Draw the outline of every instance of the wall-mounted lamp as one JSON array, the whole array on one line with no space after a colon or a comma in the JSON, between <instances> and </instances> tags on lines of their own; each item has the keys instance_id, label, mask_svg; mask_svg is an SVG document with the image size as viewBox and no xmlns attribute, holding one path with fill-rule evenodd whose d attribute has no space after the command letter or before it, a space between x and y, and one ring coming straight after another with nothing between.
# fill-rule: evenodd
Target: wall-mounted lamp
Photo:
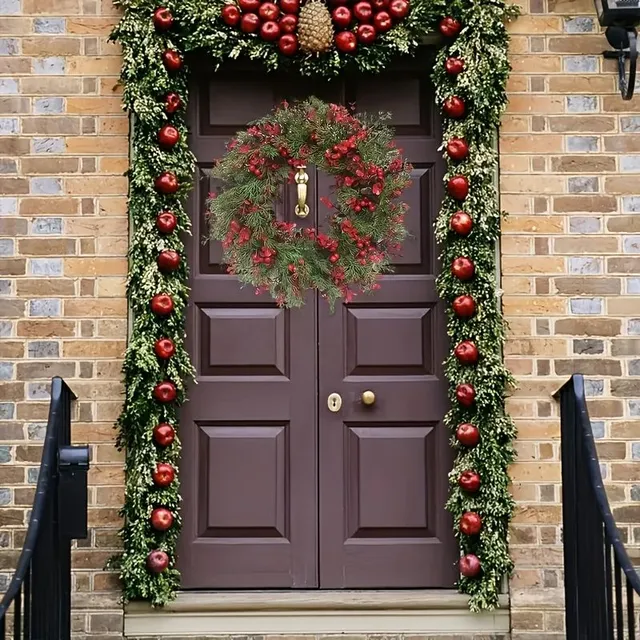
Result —
<instances>
[{"instance_id":1,"label":"wall-mounted lamp","mask_svg":"<svg viewBox=\"0 0 640 640\"><path fill-rule=\"evenodd\" d=\"M623 100L629 100L633 97L636 75L636 68L638 55L636 27L640 24L640 0L594 0L600 24L607 27L605 34L609 44L617 51L606 51L602 53L606 59L618 59L619 87ZM629 59L629 74L626 73L626 59Z\"/></svg>"}]
</instances>

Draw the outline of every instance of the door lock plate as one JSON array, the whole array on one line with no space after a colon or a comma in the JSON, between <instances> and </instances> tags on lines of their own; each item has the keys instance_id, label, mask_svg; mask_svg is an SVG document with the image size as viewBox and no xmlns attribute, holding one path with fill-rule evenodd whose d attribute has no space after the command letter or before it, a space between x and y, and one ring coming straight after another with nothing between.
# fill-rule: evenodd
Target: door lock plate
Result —
<instances>
[{"instance_id":1,"label":"door lock plate","mask_svg":"<svg viewBox=\"0 0 640 640\"><path fill-rule=\"evenodd\" d=\"M327 399L327 403L328 407L331 412L337 412L341 409L342 403L342 399L339 394L334 392L329 395Z\"/></svg>"}]
</instances>

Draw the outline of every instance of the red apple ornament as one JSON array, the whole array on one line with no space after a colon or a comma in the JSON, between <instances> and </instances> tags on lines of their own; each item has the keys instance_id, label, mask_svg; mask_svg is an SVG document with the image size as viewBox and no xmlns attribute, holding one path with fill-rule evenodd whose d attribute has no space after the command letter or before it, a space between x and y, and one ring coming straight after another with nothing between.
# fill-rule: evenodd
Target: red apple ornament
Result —
<instances>
[{"instance_id":1,"label":"red apple ornament","mask_svg":"<svg viewBox=\"0 0 640 640\"><path fill-rule=\"evenodd\" d=\"M451 266L451 274L458 279L462 281L468 281L474 278L475 274L475 265L468 257L458 257L453 260Z\"/></svg>"},{"instance_id":2,"label":"red apple ornament","mask_svg":"<svg viewBox=\"0 0 640 640\"><path fill-rule=\"evenodd\" d=\"M153 510L150 518L152 527L158 531L166 531L173 525L174 517L172 513L169 509L162 507L158 507Z\"/></svg>"},{"instance_id":3,"label":"red apple ornament","mask_svg":"<svg viewBox=\"0 0 640 640\"><path fill-rule=\"evenodd\" d=\"M440 21L439 26L439 30L443 36L451 38L456 36L461 30L462 26L460 22L456 19L452 17L445 17Z\"/></svg>"},{"instance_id":4,"label":"red apple ornament","mask_svg":"<svg viewBox=\"0 0 640 640\"><path fill-rule=\"evenodd\" d=\"M344 6L339 6L332 10L332 21L337 25L344 28L348 27L352 20L352 15L351 11L348 7Z\"/></svg>"},{"instance_id":5,"label":"red apple ornament","mask_svg":"<svg viewBox=\"0 0 640 640\"><path fill-rule=\"evenodd\" d=\"M453 75L457 75L464 71L464 62L462 58L456 57L450 57L445 60L445 70L448 74Z\"/></svg>"},{"instance_id":6,"label":"red apple ornament","mask_svg":"<svg viewBox=\"0 0 640 640\"><path fill-rule=\"evenodd\" d=\"M174 309L173 301L170 295L162 293L163 294L158 294L153 297L150 304L152 312L157 315L164 317L170 315Z\"/></svg>"},{"instance_id":7,"label":"red apple ornament","mask_svg":"<svg viewBox=\"0 0 640 640\"><path fill-rule=\"evenodd\" d=\"M466 319L472 317L476 311L476 304L474 299L468 295L464 294L454 299L452 304L452 308L456 316Z\"/></svg>"},{"instance_id":8,"label":"red apple ornament","mask_svg":"<svg viewBox=\"0 0 640 640\"><path fill-rule=\"evenodd\" d=\"M446 146L448 157L455 161L461 161L467 158L469 154L469 146L465 139L456 137L452 137L449 141Z\"/></svg>"},{"instance_id":9,"label":"red apple ornament","mask_svg":"<svg viewBox=\"0 0 640 640\"><path fill-rule=\"evenodd\" d=\"M481 571L481 563L478 557L473 554L466 554L459 559L459 569L461 574L465 577L470 578L477 577Z\"/></svg>"},{"instance_id":10,"label":"red apple ornament","mask_svg":"<svg viewBox=\"0 0 640 640\"><path fill-rule=\"evenodd\" d=\"M454 350L454 355L462 365L473 365L477 363L479 358L479 352L474 342L466 340L459 343Z\"/></svg>"},{"instance_id":11,"label":"red apple ornament","mask_svg":"<svg viewBox=\"0 0 640 640\"><path fill-rule=\"evenodd\" d=\"M227 4L222 8L221 15L222 19L225 23L230 26L236 26L239 24L241 17L240 11L237 6L231 4Z\"/></svg>"},{"instance_id":12,"label":"red apple ornament","mask_svg":"<svg viewBox=\"0 0 640 640\"><path fill-rule=\"evenodd\" d=\"M353 8L353 12L356 18L361 22L366 23L370 21L373 15L373 11L370 3L364 0L356 3Z\"/></svg>"},{"instance_id":13,"label":"red apple ornament","mask_svg":"<svg viewBox=\"0 0 640 640\"><path fill-rule=\"evenodd\" d=\"M171 12L168 8L164 7L159 7L154 11L153 16L153 22L154 26L157 31L166 31L170 29L173 24L173 17Z\"/></svg>"},{"instance_id":14,"label":"red apple ornament","mask_svg":"<svg viewBox=\"0 0 640 640\"><path fill-rule=\"evenodd\" d=\"M164 234L168 234L172 232L176 228L177 222L177 218L173 212L169 211L164 211L159 213L156 219L156 226L159 231Z\"/></svg>"},{"instance_id":15,"label":"red apple ornament","mask_svg":"<svg viewBox=\"0 0 640 640\"><path fill-rule=\"evenodd\" d=\"M469 470L465 470L467 471L462 472L458 479L458 483L459 487L468 493L475 493L479 490L481 483L481 478L477 472Z\"/></svg>"},{"instance_id":16,"label":"red apple ornament","mask_svg":"<svg viewBox=\"0 0 640 640\"><path fill-rule=\"evenodd\" d=\"M170 124L165 124L159 131L157 137L159 145L165 149L169 149L173 147L180 139L180 135L178 129L174 126Z\"/></svg>"},{"instance_id":17,"label":"red apple ornament","mask_svg":"<svg viewBox=\"0 0 640 640\"><path fill-rule=\"evenodd\" d=\"M463 445L467 447L472 447L477 445L480 439L480 433L478 428L474 425L470 423L461 423L456 430L456 439Z\"/></svg>"},{"instance_id":18,"label":"red apple ornament","mask_svg":"<svg viewBox=\"0 0 640 640\"><path fill-rule=\"evenodd\" d=\"M288 56L293 55L297 52L298 48L298 40L296 36L290 33L286 33L279 38L278 45L279 49L283 54ZM286 16L289 17L294 17L292 16Z\"/></svg>"},{"instance_id":19,"label":"red apple ornament","mask_svg":"<svg viewBox=\"0 0 640 640\"><path fill-rule=\"evenodd\" d=\"M466 108L464 101L460 97L452 96L453 97L447 98L443 104L443 110L446 115L451 118L458 119L462 118L465 114Z\"/></svg>"},{"instance_id":20,"label":"red apple ornament","mask_svg":"<svg viewBox=\"0 0 640 640\"><path fill-rule=\"evenodd\" d=\"M356 33L358 41L363 44L367 45L373 43L376 37L376 30L372 25L368 24L360 24L357 28Z\"/></svg>"},{"instance_id":21,"label":"red apple ornament","mask_svg":"<svg viewBox=\"0 0 640 640\"><path fill-rule=\"evenodd\" d=\"M390 0L371 0L371 3L374 10L379 12L387 9L389 5Z\"/></svg>"},{"instance_id":22,"label":"red apple ornament","mask_svg":"<svg viewBox=\"0 0 640 640\"><path fill-rule=\"evenodd\" d=\"M154 186L157 192L166 195L174 194L179 189L179 184L176 175L170 171L165 171L156 178L154 182Z\"/></svg>"},{"instance_id":23,"label":"red apple ornament","mask_svg":"<svg viewBox=\"0 0 640 640\"><path fill-rule=\"evenodd\" d=\"M159 338L154 344L154 351L160 359L167 360L171 358L175 353L175 344L171 339L167 338Z\"/></svg>"},{"instance_id":24,"label":"red apple ornament","mask_svg":"<svg viewBox=\"0 0 640 640\"><path fill-rule=\"evenodd\" d=\"M345 53L351 53L355 51L357 46L357 42L355 34L350 31L344 31L339 33L335 36L335 40L336 46L339 50Z\"/></svg>"},{"instance_id":25,"label":"red apple ornament","mask_svg":"<svg viewBox=\"0 0 640 640\"><path fill-rule=\"evenodd\" d=\"M482 527L482 520L479 514L472 512L465 512L461 518L459 524L460 531L465 535L478 535Z\"/></svg>"},{"instance_id":26,"label":"red apple ornament","mask_svg":"<svg viewBox=\"0 0 640 640\"><path fill-rule=\"evenodd\" d=\"M277 40L280 36L280 28L276 21L268 21L263 23L260 29L260 35L264 40L268 41L272 41Z\"/></svg>"},{"instance_id":27,"label":"red apple ornament","mask_svg":"<svg viewBox=\"0 0 640 640\"><path fill-rule=\"evenodd\" d=\"M247 13L242 16L240 25L243 32L248 33L252 33L258 30L260 26L260 20L257 14L253 13Z\"/></svg>"},{"instance_id":28,"label":"red apple ornament","mask_svg":"<svg viewBox=\"0 0 640 640\"><path fill-rule=\"evenodd\" d=\"M157 263L161 272L171 272L177 270L180 264L181 260L179 253L174 250L163 250L158 254Z\"/></svg>"},{"instance_id":29,"label":"red apple ornament","mask_svg":"<svg viewBox=\"0 0 640 640\"><path fill-rule=\"evenodd\" d=\"M154 484L159 487L167 487L175 480L175 470L170 463L158 463L152 475Z\"/></svg>"},{"instance_id":30,"label":"red apple ornament","mask_svg":"<svg viewBox=\"0 0 640 640\"><path fill-rule=\"evenodd\" d=\"M282 17L279 22L280 29L283 34L295 34L297 27L298 19L296 15L287 14ZM296 49L298 42L296 36Z\"/></svg>"},{"instance_id":31,"label":"red apple ornament","mask_svg":"<svg viewBox=\"0 0 640 640\"><path fill-rule=\"evenodd\" d=\"M374 26L378 32L383 33L388 31L393 27L393 22L389 13L383 10L378 12L374 17Z\"/></svg>"},{"instance_id":32,"label":"red apple ornament","mask_svg":"<svg viewBox=\"0 0 640 640\"><path fill-rule=\"evenodd\" d=\"M158 550L154 550L149 553L147 557L146 564L149 571L156 574L164 572L169 567L169 557L164 551Z\"/></svg>"},{"instance_id":33,"label":"red apple ornament","mask_svg":"<svg viewBox=\"0 0 640 640\"><path fill-rule=\"evenodd\" d=\"M177 391L176 387L172 382L168 381L164 381L159 383L154 387L153 392L154 397L159 403L166 404L172 402L176 399L177 395Z\"/></svg>"},{"instance_id":34,"label":"red apple ornament","mask_svg":"<svg viewBox=\"0 0 640 640\"><path fill-rule=\"evenodd\" d=\"M299 12L300 6L300 0L280 0L280 9L285 13L291 14L295 14Z\"/></svg>"},{"instance_id":35,"label":"red apple ornament","mask_svg":"<svg viewBox=\"0 0 640 640\"><path fill-rule=\"evenodd\" d=\"M461 236L466 237L471 231L474 224L470 215L463 211L458 211L453 214L450 220L450 227L452 231Z\"/></svg>"},{"instance_id":36,"label":"red apple ornament","mask_svg":"<svg viewBox=\"0 0 640 640\"><path fill-rule=\"evenodd\" d=\"M276 21L280 14L280 10L277 5L272 2L263 2L259 8L258 14L260 18L264 21Z\"/></svg>"},{"instance_id":37,"label":"red apple ornament","mask_svg":"<svg viewBox=\"0 0 640 640\"><path fill-rule=\"evenodd\" d=\"M456 399L462 406L466 407L470 407L474 403L476 396L476 392L474 386L467 383L463 383L456 386L455 393Z\"/></svg>"},{"instance_id":38,"label":"red apple ornament","mask_svg":"<svg viewBox=\"0 0 640 640\"><path fill-rule=\"evenodd\" d=\"M179 52L173 49L166 49L162 54L162 61L167 71L171 72L175 72L179 71L182 67L183 61L182 57Z\"/></svg>"},{"instance_id":39,"label":"red apple ornament","mask_svg":"<svg viewBox=\"0 0 640 640\"><path fill-rule=\"evenodd\" d=\"M447 181L447 190L450 196L457 200L462 201L467 197L469 190L469 181L465 176L460 175L454 176Z\"/></svg>"},{"instance_id":40,"label":"red apple ornament","mask_svg":"<svg viewBox=\"0 0 640 640\"><path fill-rule=\"evenodd\" d=\"M175 430L170 424L166 423L161 423L154 427L153 432L153 437L155 441L158 445L162 447L166 447L173 443L175 436Z\"/></svg>"},{"instance_id":41,"label":"red apple ornament","mask_svg":"<svg viewBox=\"0 0 640 640\"><path fill-rule=\"evenodd\" d=\"M257 12L261 4L260 0L237 0L241 10L246 13L253 12Z\"/></svg>"},{"instance_id":42,"label":"red apple ornament","mask_svg":"<svg viewBox=\"0 0 640 640\"><path fill-rule=\"evenodd\" d=\"M408 0L391 0L388 11L393 18L398 21L404 18L408 15L409 11L409 4Z\"/></svg>"},{"instance_id":43,"label":"red apple ornament","mask_svg":"<svg viewBox=\"0 0 640 640\"><path fill-rule=\"evenodd\" d=\"M183 105L182 100L178 94L174 92L170 92L166 94L164 101L165 101L165 112L168 114L172 114L179 110Z\"/></svg>"}]
</instances>

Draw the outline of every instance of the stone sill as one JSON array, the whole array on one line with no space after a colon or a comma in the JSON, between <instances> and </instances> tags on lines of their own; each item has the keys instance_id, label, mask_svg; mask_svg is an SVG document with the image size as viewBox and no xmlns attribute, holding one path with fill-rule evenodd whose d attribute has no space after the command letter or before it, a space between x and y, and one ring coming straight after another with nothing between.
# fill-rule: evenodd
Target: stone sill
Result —
<instances>
[{"instance_id":1,"label":"stone sill","mask_svg":"<svg viewBox=\"0 0 640 640\"><path fill-rule=\"evenodd\" d=\"M500 608L493 612L474 614L468 611L466 597L454 591L442 590L406 591L318 591L296 592L182 592L174 602L161 609L153 609L144 603L131 603L125 609L125 637L164 636L182 637L216 635L385 634L470 634L507 633L509 629L509 604L507 595L501 598Z\"/></svg>"}]
</instances>

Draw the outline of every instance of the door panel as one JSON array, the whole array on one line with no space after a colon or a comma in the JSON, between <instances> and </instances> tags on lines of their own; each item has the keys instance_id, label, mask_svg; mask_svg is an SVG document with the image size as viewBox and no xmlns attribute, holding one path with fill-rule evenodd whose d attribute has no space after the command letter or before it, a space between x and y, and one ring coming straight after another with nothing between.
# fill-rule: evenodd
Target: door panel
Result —
<instances>
[{"instance_id":1,"label":"door panel","mask_svg":"<svg viewBox=\"0 0 640 640\"><path fill-rule=\"evenodd\" d=\"M443 311L435 289L436 256L432 226L441 193L442 164L438 150L438 129L425 60L417 59L382 76L351 78L330 83L256 71L239 65L195 79L190 106L191 146L197 157L199 184L190 203L195 228L187 246L192 270L187 339L196 366L198 385L192 385L180 420L184 449L181 467L184 523L179 560L184 588L321 588L452 587L456 551L449 518L444 509L451 452L442 418L447 408L446 387L440 364L447 353ZM395 273L384 277L381 290L329 313L327 304L309 292L305 307L291 311L278 309L267 296L257 296L224 271L219 243L201 243L207 232L203 209L207 193L220 188L210 176L213 160L223 156L229 138L285 98L291 100L313 95L371 112L390 111L399 146L414 166L413 184L405 196L411 208L406 219L410 235L395 262ZM326 209L318 198L331 195L332 178L308 167L311 215L303 220L294 216L295 186L287 186L275 208L278 219L324 228ZM344 401L340 412L333 414L327 409L327 395L339 391ZM365 388L376 392L376 404L366 408L359 399Z\"/></svg>"}]
</instances>

